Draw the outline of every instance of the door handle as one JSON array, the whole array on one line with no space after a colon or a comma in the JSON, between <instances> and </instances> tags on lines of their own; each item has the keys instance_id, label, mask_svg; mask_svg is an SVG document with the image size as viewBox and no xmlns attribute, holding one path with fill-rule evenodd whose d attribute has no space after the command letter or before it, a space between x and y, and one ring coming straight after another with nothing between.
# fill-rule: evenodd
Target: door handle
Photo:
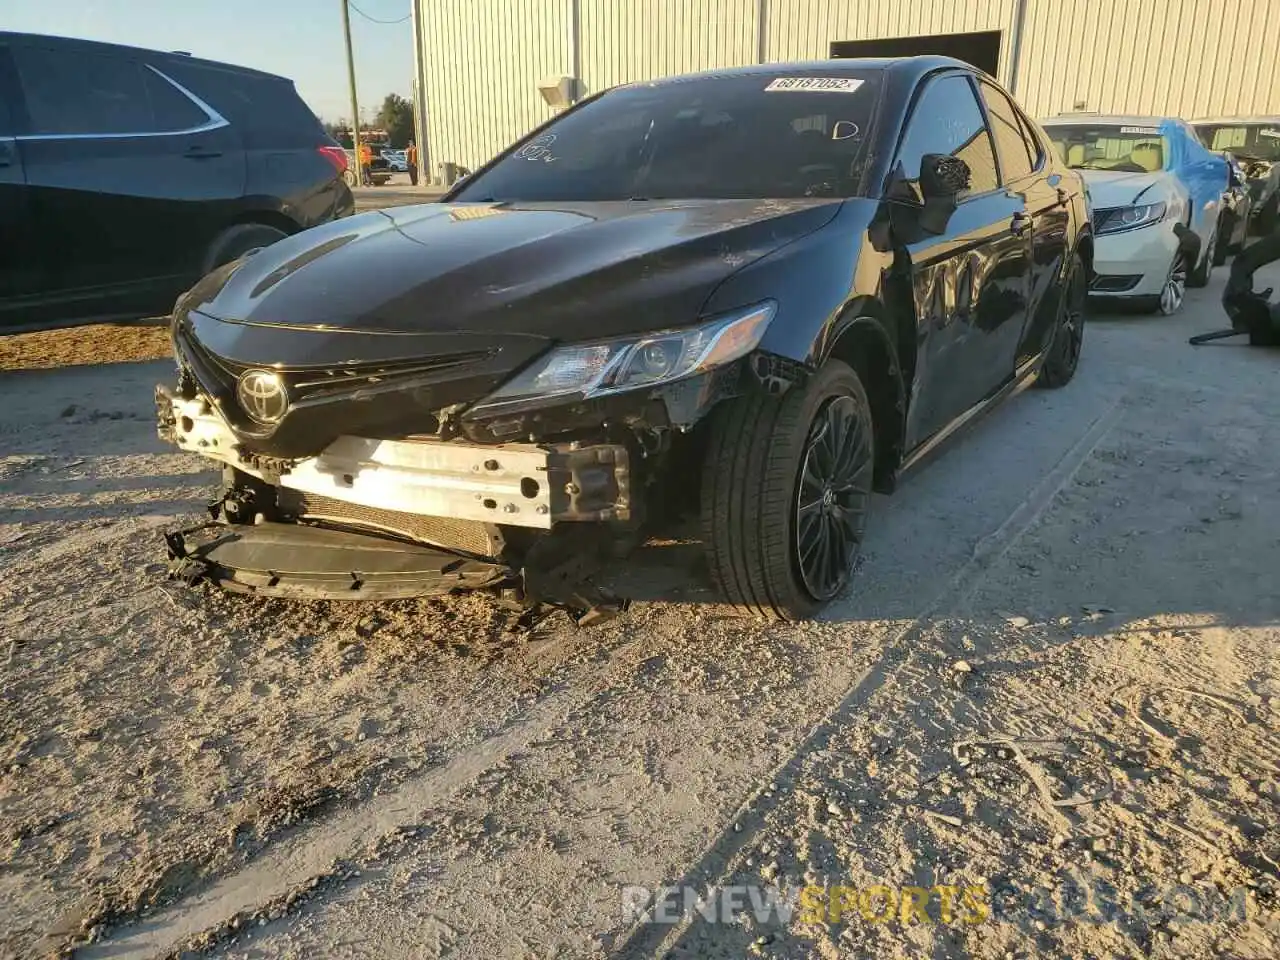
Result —
<instances>
[{"instance_id":1,"label":"door handle","mask_svg":"<svg viewBox=\"0 0 1280 960\"><path fill-rule=\"evenodd\" d=\"M203 159L216 158L222 156L222 151L212 150L198 146L193 146L187 150L184 156L189 159Z\"/></svg>"},{"instance_id":2,"label":"door handle","mask_svg":"<svg viewBox=\"0 0 1280 960\"><path fill-rule=\"evenodd\" d=\"M1010 226L1011 233L1016 236L1022 236L1030 225L1030 217L1025 213L1020 211L1013 214Z\"/></svg>"}]
</instances>

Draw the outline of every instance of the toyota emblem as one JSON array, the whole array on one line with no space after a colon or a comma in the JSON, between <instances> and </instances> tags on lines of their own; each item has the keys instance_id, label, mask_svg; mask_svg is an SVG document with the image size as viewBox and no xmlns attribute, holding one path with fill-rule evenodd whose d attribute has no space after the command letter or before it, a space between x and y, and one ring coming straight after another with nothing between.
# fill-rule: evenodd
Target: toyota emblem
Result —
<instances>
[{"instance_id":1,"label":"toyota emblem","mask_svg":"<svg viewBox=\"0 0 1280 960\"><path fill-rule=\"evenodd\" d=\"M279 422L288 411L289 401L284 382L278 374L265 370L254 369L245 372L239 377L236 390L237 400L244 411L253 420L262 424L273 424Z\"/></svg>"}]
</instances>

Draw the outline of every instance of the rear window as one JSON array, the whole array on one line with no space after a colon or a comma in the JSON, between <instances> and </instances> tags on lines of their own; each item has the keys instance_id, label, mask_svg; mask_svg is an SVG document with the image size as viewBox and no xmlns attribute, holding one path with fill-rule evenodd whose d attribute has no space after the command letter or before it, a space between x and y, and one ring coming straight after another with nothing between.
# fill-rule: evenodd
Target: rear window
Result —
<instances>
[{"instance_id":1,"label":"rear window","mask_svg":"<svg viewBox=\"0 0 1280 960\"><path fill-rule=\"evenodd\" d=\"M156 66L211 106L234 126L248 149L308 148L327 141L320 122L297 93L292 82L286 79L245 73L241 71L202 64L170 61Z\"/></svg>"},{"instance_id":2,"label":"rear window","mask_svg":"<svg viewBox=\"0 0 1280 960\"><path fill-rule=\"evenodd\" d=\"M145 84L152 112L158 128L163 130L178 131L189 130L203 126L209 122L209 118L192 100L166 79L148 68L144 73Z\"/></svg>"},{"instance_id":3,"label":"rear window","mask_svg":"<svg viewBox=\"0 0 1280 960\"><path fill-rule=\"evenodd\" d=\"M1116 125L1054 125L1045 127L1051 142L1064 163L1073 168L1130 172L1154 172L1168 168L1171 158L1171 147L1169 139L1161 134L1157 127Z\"/></svg>"},{"instance_id":4,"label":"rear window","mask_svg":"<svg viewBox=\"0 0 1280 960\"><path fill-rule=\"evenodd\" d=\"M473 179L457 195L459 201L529 201L650 199L844 197L860 191L880 89L879 71L833 72L827 75L786 76L762 75L707 77L634 85L613 90L565 115Z\"/></svg>"},{"instance_id":5,"label":"rear window","mask_svg":"<svg viewBox=\"0 0 1280 960\"><path fill-rule=\"evenodd\" d=\"M1203 142L1214 151L1229 151L1238 157L1253 160L1280 161L1280 122L1263 124L1214 125L1197 125L1197 132Z\"/></svg>"}]
</instances>

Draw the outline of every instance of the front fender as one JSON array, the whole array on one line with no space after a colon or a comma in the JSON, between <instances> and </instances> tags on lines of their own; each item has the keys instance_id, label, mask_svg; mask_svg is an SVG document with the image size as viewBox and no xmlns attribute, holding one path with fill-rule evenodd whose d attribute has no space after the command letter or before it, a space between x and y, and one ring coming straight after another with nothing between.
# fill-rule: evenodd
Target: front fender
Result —
<instances>
[{"instance_id":1,"label":"front fender","mask_svg":"<svg viewBox=\"0 0 1280 960\"><path fill-rule=\"evenodd\" d=\"M855 199L844 202L839 213L828 224L743 267L720 284L703 307L703 314L710 315L769 298L779 303L777 313L759 346L762 352L790 359L815 370L826 357L833 330L859 296L878 297L883 273L893 263L890 256L875 249L868 234L876 206L875 202Z\"/></svg>"}]
</instances>

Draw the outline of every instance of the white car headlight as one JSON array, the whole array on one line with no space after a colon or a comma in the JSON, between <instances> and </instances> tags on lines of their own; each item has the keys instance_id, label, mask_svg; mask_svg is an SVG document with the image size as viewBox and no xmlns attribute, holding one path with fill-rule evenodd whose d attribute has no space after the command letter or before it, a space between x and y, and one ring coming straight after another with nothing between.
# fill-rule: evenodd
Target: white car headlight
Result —
<instances>
[{"instance_id":1,"label":"white car headlight","mask_svg":"<svg viewBox=\"0 0 1280 960\"><path fill-rule=\"evenodd\" d=\"M769 301L688 328L672 329L622 338L556 347L467 411L469 416L509 413L542 405L549 400L590 399L624 391L662 385L727 364L750 353L759 343L775 313L776 303Z\"/></svg>"},{"instance_id":2,"label":"white car headlight","mask_svg":"<svg viewBox=\"0 0 1280 960\"><path fill-rule=\"evenodd\" d=\"M1110 211L1104 220L1094 227L1098 235L1115 233L1142 228L1159 222L1165 218L1167 205L1162 201L1155 203L1116 208Z\"/></svg>"}]
</instances>

